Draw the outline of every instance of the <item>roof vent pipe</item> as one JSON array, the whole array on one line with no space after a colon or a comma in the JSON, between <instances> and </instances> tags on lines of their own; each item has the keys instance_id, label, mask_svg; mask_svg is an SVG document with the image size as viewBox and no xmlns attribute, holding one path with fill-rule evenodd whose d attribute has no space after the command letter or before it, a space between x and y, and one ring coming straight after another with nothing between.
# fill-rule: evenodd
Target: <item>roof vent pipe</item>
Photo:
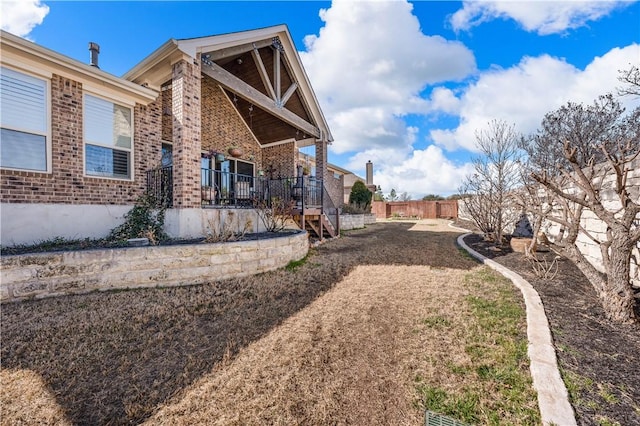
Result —
<instances>
[{"instance_id":1,"label":"roof vent pipe","mask_svg":"<svg viewBox=\"0 0 640 426\"><path fill-rule=\"evenodd\" d=\"M99 68L98 63L98 57L100 50L100 48L98 44L93 42L89 42L90 59L90 63L89 64L94 67Z\"/></svg>"}]
</instances>

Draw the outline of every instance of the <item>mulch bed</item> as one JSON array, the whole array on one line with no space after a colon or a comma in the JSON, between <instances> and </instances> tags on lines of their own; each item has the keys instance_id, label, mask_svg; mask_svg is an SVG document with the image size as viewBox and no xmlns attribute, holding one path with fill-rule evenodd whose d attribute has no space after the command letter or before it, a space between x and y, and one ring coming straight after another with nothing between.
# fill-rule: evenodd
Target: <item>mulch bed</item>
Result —
<instances>
[{"instance_id":1,"label":"mulch bed","mask_svg":"<svg viewBox=\"0 0 640 426\"><path fill-rule=\"evenodd\" d=\"M476 233L465 238L465 243L478 252L516 272L532 284L542 299L553 337L560 368L570 393L578 424L583 425L617 424L622 425L640 425L640 324L628 325L613 324L607 320L595 291L583 274L568 259L561 259L558 263L558 274L552 279L541 279L536 276L530 263L523 254L513 252L510 247L501 247L499 251ZM548 254L541 253L542 256L553 257ZM460 226L469 225L460 222Z\"/></svg>"},{"instance_id":2,"label":"mulch bed","mask_svg":"<svg viewBox=\"0 0 640 426\"><path fill-rule=\"evenodd\" d=\"M134 247L125 241L115 241L103 239L88 239L74 240L54 239L40 244L30 245L20 245L4 247L0 247L0 255L4 256L9 255L32 254L47 252L73 251L86 250ZM230 241L250 241L275 238L287 237L300 231L295 230L285 230L278 232L269 232L249 233L233 237ZM199 238L169 238L162 240L157 243L158 246L166 246L214 243L203 237Z\"/></svg>"}]
</instances>

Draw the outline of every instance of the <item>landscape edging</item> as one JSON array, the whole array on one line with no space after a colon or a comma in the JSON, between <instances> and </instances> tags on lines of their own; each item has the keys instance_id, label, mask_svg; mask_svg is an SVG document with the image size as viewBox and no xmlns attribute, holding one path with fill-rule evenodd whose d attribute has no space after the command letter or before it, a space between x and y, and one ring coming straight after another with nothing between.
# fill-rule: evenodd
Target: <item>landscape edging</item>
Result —
<instances>
[{"instance_id":1,"label":"landscape edging","mask_svg":"<svg viewBox=\"0 0 640 426\"><path fill-rule=\"evenodd\" d=\"M538 404L543 424L570 426L577 425L574 412L569 400L567 390L558 370L556 355L543 305L539 295L532 285L518 274L492 260L487 258L466 245L464 238L471 234L467 233L459 236L457 240L458 244L474 257L512 281L520 290L524 298L526 309L528 345L528 354L530 361L530 369L534 388L538 395ZM453 228L460 229L456 227L449 225Z\"/></svg>"}]
</instances>

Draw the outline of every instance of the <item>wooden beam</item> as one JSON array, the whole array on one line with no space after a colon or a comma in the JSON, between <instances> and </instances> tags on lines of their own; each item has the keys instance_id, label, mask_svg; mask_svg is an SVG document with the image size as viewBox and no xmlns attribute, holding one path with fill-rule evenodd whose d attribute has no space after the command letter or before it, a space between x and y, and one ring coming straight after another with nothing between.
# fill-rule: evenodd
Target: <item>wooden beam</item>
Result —
<instances>
[{"instance_id":1,"label":"wooden beam","mask_svg":"<svg viewBox=\"0 0 640 426\"><path fill-rule=\"evenodd\" d=\"M281 107L284 107L289 99L293 94L297 88L298 86L296 82L293 82L282 97L282 98L279 103Z\"/></svg>"},{"instance_id":2,"label":"wooden beam","mask_svg":"<svg viewBox=\"0 0 640 426\"><path fill-rule=\"evenodd\" d=\"M276 104L280 106L281 104L281 77L280 72L281 72L280 68L281 62L281 53L279 49L275 47L274 52L274 75L275 85L274 83L275 88L276 96L275 95Z\"/></svg>"},{"instance_id":3,"label":"wooden beam","mask_svg":"<svg viewBox=\"0 0 640 426\"><path fill-rule=\"evenodd\" d=\"M210 52L203 52L202 56L208 56L208 60L215 61L222 59L239 55L253 50L272 45L273 41L271 38L259 41L231 47Z\"/></svg>"},{"instance_id":4,"label":"wooden beam","mask_svg":"<svg viewBox=\"0 0 640 426\"><path fill-rule=\"evenodd\" d=\"M318 138L322 137L320 129L287 109L276 107L275 101L230 73L220 66L213 62L203 60L202 72L215 80L222 86L267 112L294 127L305 132L309 135Z\"/></svg>"},{"instance_id":5,"label":"wooden beam","mask_svg":"<svg viewBox=\"0 0 640 426\"><path fill-rule=\"evenodd\" d=\"M263 62L260 55L258 48L254 48L252 52L252 56L253 58L264 86L267 90L274 101L276 100L276 95L273 86L270 81Z\"/></svg>"}]
</instances>

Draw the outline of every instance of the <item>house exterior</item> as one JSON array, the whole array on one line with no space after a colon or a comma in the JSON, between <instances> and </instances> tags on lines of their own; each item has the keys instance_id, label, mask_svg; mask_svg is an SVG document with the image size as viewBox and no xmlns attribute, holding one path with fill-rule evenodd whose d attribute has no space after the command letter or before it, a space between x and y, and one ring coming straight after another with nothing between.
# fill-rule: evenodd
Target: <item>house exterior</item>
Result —
<instances>
[{"instance_id":1,"label":"house exterior","mask_svg":"<svg viewBox=\"0 0 640 426\"><path fill-rule=\"evenodd\" d=\"M194 39L167 41L120 78L10 34L1 32L2 105L0 151L1 245L27 244L56 237L68 238L105 237L145 191L156 193L168 206L165 229L172 237L192 237L202 235L212 209L251 210L256 198L272 200L274 195L295 197L302 226L315 220L322 236L324 226L337 233L338 223L331 224L329 211L340 205L342 193L327 166L327 145L333 138L285 25ZM315 146L316 176L304 178L296 163L298 149L304 146ZM255 232L259 230L258 220L253 219Z\"/></svg>"},{"instance_id":2,"label":"house exterior","mask_svg":"<svg viewBox=\"0 0 640 426\"><path fill-rule=\"evenodd\" d=\"M362 178L351 171L331 163L327 163L328 173L334 177L336 186L336 191L341 191L343 195L342 204L348 204L352 188L356 181L360 181L374 194L377 187L373 182L373 163L369 160L366 164L366 178ZM315 157L299 152L297 163L314 174L316 168Z\"/></svg>"}]
</instances>

